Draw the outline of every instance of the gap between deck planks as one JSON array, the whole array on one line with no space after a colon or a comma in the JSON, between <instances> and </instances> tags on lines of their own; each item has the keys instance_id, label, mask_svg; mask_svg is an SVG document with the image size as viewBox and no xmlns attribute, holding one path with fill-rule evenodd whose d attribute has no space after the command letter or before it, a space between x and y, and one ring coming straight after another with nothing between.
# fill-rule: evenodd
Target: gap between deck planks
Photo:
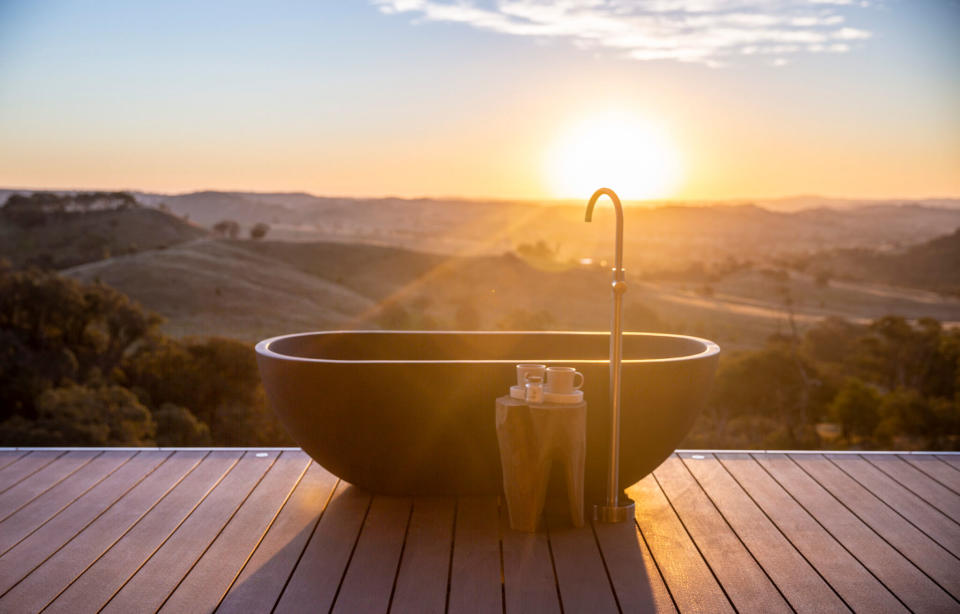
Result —
<instances>
[{"instance_id":1,"label":"gap between deck planks","mask_svg":"<svg viewBox=\"0 0 960 614\"><path fill-rule=\"evenodd\" d=\"M14 541L0 558L0 610L13 612L97 610L132 611L360 611L425 612L734 611L906 611L958 610L958 469L952 456L678 453L628 491L637 502L636 523L571 528L563 516L548 516L535 535L510 531L503 502L496 497L376 497L338 481L300 451L41 450L0 452L0 509L7 509L0 536Z\"/></svg>"}]
</instances>

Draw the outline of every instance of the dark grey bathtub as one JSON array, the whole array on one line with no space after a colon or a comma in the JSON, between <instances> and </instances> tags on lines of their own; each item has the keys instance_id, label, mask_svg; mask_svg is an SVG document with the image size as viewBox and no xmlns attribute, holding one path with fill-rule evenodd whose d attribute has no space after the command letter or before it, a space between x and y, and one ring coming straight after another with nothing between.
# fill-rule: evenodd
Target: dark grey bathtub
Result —
<instances>
[{"instance_id":1,"label":"dark grey bathtub","mask_svg":"<svg viewBox=\"0 0 960 614\"><path fill-rule=\"evenodd\" d=\"M585 374L585 397L588 403L586 488L596 498L605 488L610 426L608 395L608 333L576 332L446 332L336 331L288 335L261 341L256 347L259 369L270 402L291 436L313 459L342 479L373 492L393 494L474 494L499 492L501 479L494 419L494 401L516 383L515 365L520 362L573 366ZM690 429L705 400L716 366L719 349L712 341L685 336L625 332L624 343L620 484L626 488L660 465Z\"/></svg>"}]
</instances>

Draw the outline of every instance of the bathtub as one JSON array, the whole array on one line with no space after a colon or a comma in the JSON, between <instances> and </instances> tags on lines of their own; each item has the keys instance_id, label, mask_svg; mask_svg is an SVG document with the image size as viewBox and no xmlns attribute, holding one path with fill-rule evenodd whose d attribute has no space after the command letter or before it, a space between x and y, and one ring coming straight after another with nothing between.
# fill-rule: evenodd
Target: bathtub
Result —
<instances>
[{"instance_id":1,"label":"bathtub","mask_svg":"<svg viewBox=\"0 0 960 614\"><path fill-rule=\"evenodd\" d=\"M605 487L610 434L608 332L474 332L334 331L287 335L264 340L256 345L258 365L267 397L289 434L314 460L341 479L378 494L492 494L500 491L501 480L493 401L516 383L515 364L532 362L575 367L585 375L584 394L588 404L586 486L590 497L599 498ZM687 336L624 332L623 355L620 485L623 489L645 476L669 456L690 429L706 398L717 364L719 347L711 341Z\"/></svg>"}]
</instances>

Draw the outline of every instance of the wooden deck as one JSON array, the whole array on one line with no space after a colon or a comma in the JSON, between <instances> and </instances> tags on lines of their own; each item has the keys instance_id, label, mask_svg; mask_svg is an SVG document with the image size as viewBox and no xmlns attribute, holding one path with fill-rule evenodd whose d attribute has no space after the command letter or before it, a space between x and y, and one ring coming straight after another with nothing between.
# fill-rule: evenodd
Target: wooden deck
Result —
<instances>
[{"instance_id":1,"label":"wooden deck","mask_svg":"<svg viewBox=\"0 0 960 614\"><path fill-rule=\"evenodd\" d=\"M563 516L549 516L537 535L509 531L502 501L496 497L404 498L372 496L336 479L298 450L179 450L145 449L28 450L0 449L0 612L412 612L790 612L960 612L960 455L679 452L628 491L637 503L636 523L571 528Z\"/></svg>"}]
</instances>

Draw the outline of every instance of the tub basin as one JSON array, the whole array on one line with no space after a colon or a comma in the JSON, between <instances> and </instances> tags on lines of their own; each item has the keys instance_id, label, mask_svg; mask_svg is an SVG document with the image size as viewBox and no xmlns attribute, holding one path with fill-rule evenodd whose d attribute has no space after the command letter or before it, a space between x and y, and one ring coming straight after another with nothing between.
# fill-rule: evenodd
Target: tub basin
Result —
<instances>
[{"instance_id":1,"label":"tub basin","mask_svg":"<svg viewBox=\"0 0 960 614\"><path fill-rule=\"evenodd\" d=\"M317 462L341 479L379 494L492 494L500 491L501 478L494 415L495 399L508 393L509 386L516 383L515 365L524 361L575 367L585 375L584 394L588 404L586 486L589 496L598 497L605 487L609 453L610 406L608 396L609 332L486 332L332 331L286 335L262 341L256 345L258 365L270 404L293 439ZM690 429L705 400L716 368L719 347L710 341L689 336L624 332L623 355L620 485L623 489L645 476L669 456Z\"/></svg>"}]
</instances>

